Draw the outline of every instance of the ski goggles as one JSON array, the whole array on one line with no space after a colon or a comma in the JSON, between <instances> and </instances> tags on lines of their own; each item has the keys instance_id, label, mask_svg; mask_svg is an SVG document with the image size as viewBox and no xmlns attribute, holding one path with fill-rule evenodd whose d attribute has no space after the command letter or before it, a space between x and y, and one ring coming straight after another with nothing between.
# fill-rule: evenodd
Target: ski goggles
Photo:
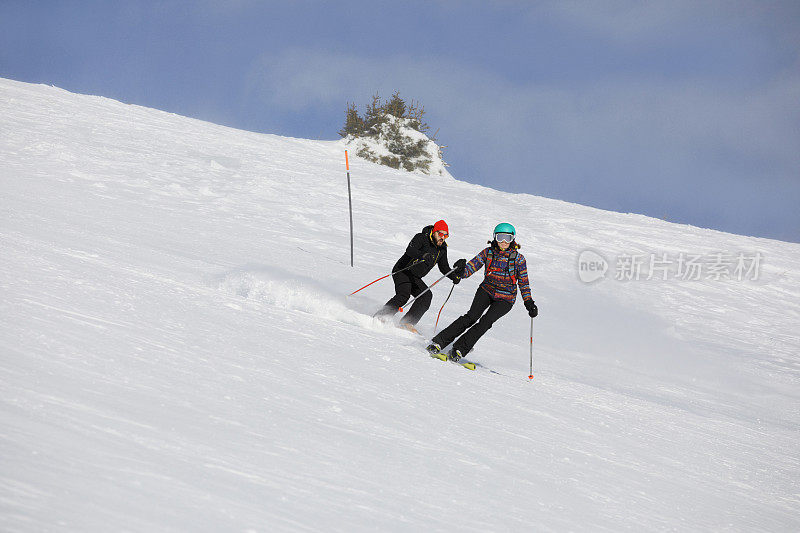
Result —
<instances>
[{"instance_id":1,"label":"ski goggles","mask_svg":"<svg viewBox=\"0 0 800 533\"><path fill-rule=\"evenodd\" d=\"M515 237L513 234L509 233L496 233L495 235L495 239L499 242L501 242L510 243L514 241Z\"/></svg>"},{"instance_id":2,"label":"ski goggles","mask_svg":"<svg viewBox=\"0 0 800 533\"><path fill-rule=\"evenodd\" d=\"M450 234L446 231L442 230L436 230L438 231L434 231L434 233L438 233L440 234L442 238L447 239L449 235Z\"/></svg>"}]
</instances>

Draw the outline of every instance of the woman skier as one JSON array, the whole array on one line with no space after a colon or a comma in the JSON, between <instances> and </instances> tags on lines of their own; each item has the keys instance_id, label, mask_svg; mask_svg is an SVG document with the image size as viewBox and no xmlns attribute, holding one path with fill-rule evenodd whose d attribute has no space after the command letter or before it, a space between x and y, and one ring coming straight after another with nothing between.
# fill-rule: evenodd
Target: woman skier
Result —
<instances>
[{"instance_id":1,"label":"woman skier","mask_svg":"<svg viewBox=\"0 0 800 533\"><path fill-rule=\"evenodd\" d=\"M469 310L434 337L427 349L429 353L436 354L453 341L453 345L446 357L455 363L468 354L483 334L487 332L498 319L509 312L514 305L518 286L530 318L538 315L537 307L531 296L526 261L523 255L518 252L520 245L515 241L516 235L515 229L510 223L501 223L494 228L493 240L489 242L490 246L484 249L467 264L461 272L456 272L459 278L467 278L485 265L485 278L478 288Z\"/></svg>"}]
</instances>

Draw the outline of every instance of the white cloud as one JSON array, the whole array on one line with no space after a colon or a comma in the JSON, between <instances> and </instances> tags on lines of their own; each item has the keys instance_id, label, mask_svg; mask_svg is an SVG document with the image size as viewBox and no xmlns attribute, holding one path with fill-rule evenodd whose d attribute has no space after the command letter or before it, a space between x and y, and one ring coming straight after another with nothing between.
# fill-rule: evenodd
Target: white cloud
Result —
<instances>
[{"instance_id":1,"label":"white cloud","mask_svg":"<svg viewBox=\"0 0 800 533\"><path fill-rule=\"evenodd\" d=\"M798 122L800 118L800 74L786 74L746 90L733 90L708 80L651 80L622 75L587 84L517 84L486 70L448 64L438 60L399 56L378 59L328 51L296 49L275 55L263 55L248 75L248 101L296 112L319 107L344 109L344 102L354 101L361 107L377 89L384 97L398 89L406 98L416 98L426 105L434 127L443 126L440 136L451 144L458 142L497 153L526 146L546 162L547 158L572 153L589 163L616 157L644 158L657 156L696 163L707 150L709 158L732 152L741 157L763 158L789 166L800 167Z\"/></svg>"}]
</instances>

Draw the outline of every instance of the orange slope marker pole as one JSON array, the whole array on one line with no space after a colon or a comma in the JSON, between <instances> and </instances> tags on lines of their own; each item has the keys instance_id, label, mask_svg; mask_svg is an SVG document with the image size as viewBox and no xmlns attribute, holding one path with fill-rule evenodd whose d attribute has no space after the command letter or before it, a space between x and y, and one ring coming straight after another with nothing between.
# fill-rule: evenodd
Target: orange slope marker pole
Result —
<instances>
[{"instance_id":1,"label":"orange slope marker pole","mask_svg":"<svg viewBox=\"0 0 800 533\"><path fill-rule=\"evenodd\" d=\"M350 225L350 234L351 256L351 267L354 267L354 249L353 226L353 217L352 204L351 187L349 165L349 159L347 150L345 150L346 169L348 190L349 215Z\"/></svg>"}]
</instances>

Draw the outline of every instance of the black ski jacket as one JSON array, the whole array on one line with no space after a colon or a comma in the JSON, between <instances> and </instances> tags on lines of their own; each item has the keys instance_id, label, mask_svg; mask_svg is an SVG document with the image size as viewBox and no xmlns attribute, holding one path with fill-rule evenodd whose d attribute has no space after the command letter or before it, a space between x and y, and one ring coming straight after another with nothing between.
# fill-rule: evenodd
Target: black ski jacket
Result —
<instances>
[{"instance_id":1,"label":"black ski jacket","mask_svg":"<svg viewBox=\"0 0 800 533\"><path fill-rule=\"evenodd\" d=\"M411 276L421 278L428 274L433 267L438 264L439 269L443 274L447 274L451 269L448 262L447 255L447 245L444 241L441 247L437 246L432 240L433 225L429 225L413 237L407 247L404 254L397 262L394 266L392 271L396 272L406 267L416 261L420 261L409 269L403 272ZM422 260L423 256L429 253L433 256L427 261Z\"/></svg>"}]
</instances>

